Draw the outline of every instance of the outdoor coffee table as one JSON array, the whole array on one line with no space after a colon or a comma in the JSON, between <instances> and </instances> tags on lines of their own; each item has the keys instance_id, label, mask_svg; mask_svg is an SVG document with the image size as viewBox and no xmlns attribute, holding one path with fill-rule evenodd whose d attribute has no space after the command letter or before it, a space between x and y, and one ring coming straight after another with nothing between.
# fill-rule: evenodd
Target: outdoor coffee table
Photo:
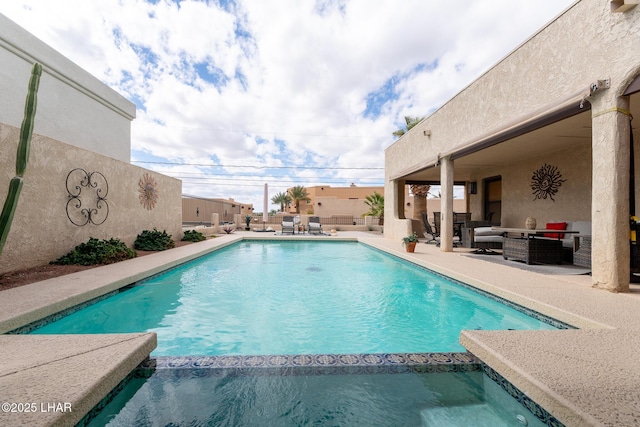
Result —
<instances>
[{"instance_id":1,"label":"outdoor coffee table","mask_svg":"<svg viewBox=\"0 0 640 427\"><path fill-rule=\"evenodd\" d=\"M503 258L523 261L528 264L537 263L561 263L563 253L561 237L555 239L544 237L545 234L550 233L559 235L579 233L576 231L572 231L552 229L535 229L535 230L516 228L492 227L492 229L500 232L504 235L503 246ZM513 237L514 234L520 237Z\"/></svg>"}]
</instances>

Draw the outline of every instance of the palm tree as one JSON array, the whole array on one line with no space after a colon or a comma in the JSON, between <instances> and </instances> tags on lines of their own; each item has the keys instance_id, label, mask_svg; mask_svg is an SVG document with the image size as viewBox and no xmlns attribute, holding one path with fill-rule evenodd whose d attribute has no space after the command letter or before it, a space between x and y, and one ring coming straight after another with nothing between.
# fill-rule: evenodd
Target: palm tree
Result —
<instances>
[{"instance_id":1,"label":"palm tree","mask_svg":"<svg viewBox=\"0 0 640 427\"><path fill-rule=\"evenodd\" d=\"M284 213L285 207L285 206L289 204L292 201L290 197L287 193L280 192L273 196L271 200L273 204L279 204L280 206L280 211Z\"/></svg>"},{"instance_id":2,"label":"palm tree","mask_svg":"<svg viewBox=\"0 0 640 427\"><path fill-rule=\"evenodd\" d=\"M421 220L421 212L427 213L427 197L430 192L430 185L426 184L417 184L410 186L412 192L414 196L414 209L413 218L416 219Z\"/></svg>"},{"instance_id":3,"label":"palm tree","mask_svg":"<svg viewBox=\"0 0 640 427\"><path fill-rule=\"evenodd\" d=\"M374 191L373 194L365 197L365 204L369 207L369 211L361 216L368 216L379 217L379 224L381 225L383 224L384 210L384 196Z\"/></svg>"},{"instance_id":4,"label":"palm tree","mask_svg":"<svg viewBox=\"0 0 640 427\"><path fill-rule=\"evenodd\" d=\"M405 116L406 128L407 129L399 129L394 132L393 133L394 136L401 137L413 127L423 120L423 118L415 116Z\"/></svg>"},{"instance_id":5,"label":"palm tree","mask_svg":"<svg viewBox=\"0 0 640 427\"><path fill-rule=\"evenodd\" d=\"M308 202L312 199L310 199L306 189L304 186L295 186L289 190L289 196L294 203L296 209L296 213L300 213L300 202L303 201Z\"/></svg>"}]
</instances>

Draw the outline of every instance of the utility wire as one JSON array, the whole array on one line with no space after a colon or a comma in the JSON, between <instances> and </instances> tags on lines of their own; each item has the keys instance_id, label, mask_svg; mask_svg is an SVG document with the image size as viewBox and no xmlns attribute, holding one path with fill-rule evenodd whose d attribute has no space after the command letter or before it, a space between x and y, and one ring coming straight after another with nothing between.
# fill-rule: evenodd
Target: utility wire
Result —
<instances>
[{"instance_id":1,"label":"utility wire","mask_svg":"<svg viewBox=\"0 0 640 427\"><path fill-rule=\"evenodd\" d=\"M149 161L141 161L133 160L132 163L157 164L183 166L196 166L213 167L236 168L272 169L300 169L323 170L384 170L384 167L325 167L303 166L266 166L244 165L226 165L212 164L190 163L163 162Z\"/></svg>"}]
</instances>

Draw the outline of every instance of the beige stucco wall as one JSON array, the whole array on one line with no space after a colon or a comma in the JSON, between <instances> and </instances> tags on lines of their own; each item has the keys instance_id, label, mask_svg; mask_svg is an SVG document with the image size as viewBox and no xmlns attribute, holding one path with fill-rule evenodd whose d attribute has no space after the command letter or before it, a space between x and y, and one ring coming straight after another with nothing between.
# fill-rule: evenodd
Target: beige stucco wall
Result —
<instances>
[{"instance_id":1,"label":"beige stucco wall","mask_svg":"<svg viewBox=\"0 0 640 427\"><path fill-rule=\"evenodd\" d=\"M118 93L4 16L0 14L0 103L0 122L19 127L22 121L27 88L33 63L38 62L42 64L43 70L38 97L37 119L35 123L34 132L61 141L66 141L70 144L127 162L130 160L130 123L136 115L135 105Z\"/></svg>"},{"instance_id":2,"label":"beige stucco wall","mask_svg":"<svg viewBox=\"0 0 640 427\"><path fill-rule=\"evenodd\" d=\"M480 170L473 175L472 179L478 182L478 194L469 196L470 200L470 210L473 214L482 212L483 189L482 180L490 177L501 176L502 180L502 220L501 225L507 227L524 227L526 218L535 217L540 227L547 222L555 220L591 220L591 162L591 146L588 142L571 148L538 156L519 163L496 168ZM553 199L535 199L531 187L531 179L534 172L545 164L555 166L561 174L563 181ZM483 215L475 215L475 219L480 219Z\"/></svg>"},{"instance_id":3,"label":"beige stucco wall","mask_svg":"<svg viewBox=\"0 0 640 427\"><path fill-rule=\"evenodd\" d=\"M46 264L71 250L79 243L85 242L91 237L101 239L118 238L131 246L139 233L146 229L166 230L176 241L182 237L181 218L181 181L43 136L34 134L24 184L13 223L0 259L0 273L17 269ZM69 198L66 186L67 175L74 168L81 168L88 172L101 172L108 182L107 200L109 211L106 221L100 225L88 224L84 226L73 225L67 216L66 208ZM0 202L4 204L10 180L15 174L15 159L19 133L18 128L0 123ZM154 208L148 211L139 200L139 181L145 173L150 174L157 183L158 200ZM84 187L80 196L85 207L91 207L91 192Z\"/></svg>"},{"instance_id":4,"label":"beige stucco wall","mask_svg":"<svg viewBox=\"0 0 640 427\"><path fill-rule=\"evenodd\" d=\"M183 222L210 222L213 213L218 213L219 221L226 222L234 222L236 213L242 215L242 224L244 224L244 216L253 214L253 208L252 204L246 204L238 202L232 199L227 200L221 199L211 199L187 197L182 197L182 216Z\"/></svg>"},{"instance_id":5,"label":"beige stucco wall","mask_svg":"<svg viewBox=\"0 0 640 427\"><path fill-rule=\"evenodd\" d=\"M371 195L375 192L382 195L385 187L360 187L356 186L342 187L332 187L327 185L325 186L319 186L305 187L307 191L310 201L300 203L300 213L311 214L318 216L326 216L342 214L351 214L355 216L359 216L363 213L368 212L369 208L364 202L366 197ZM295 207L293 202L289 208L289 212L294 213ZM317 205L319 201L322 205Z\"/></svg>"},{"instance_id":6,"label":"beige stucco wall","mask_svg":"<svg viewBox=\"0 0 640 427\"><path fill-rule=\"evenodd\" d=\"M418 170L441 153L446 153L492 131L579 91L587 91L590 84L599 79L610 78L611 84L610 93L619 95L640 70L640 47L639 38L640 6L625 13L611 13L609 1L593 0L581 0L512 53L389 147L385 153L385 236L397 238L407 232L406 220L394 219L398 198L402 197L395 189L396 183L391 179L404 171ZM521 223L522 215L511 212L509 222ZM527 174L533 170L524 169L522 178L529 182ZM431 130L431 136L426 140L423 130ZM507 193L510 187L503 187L503 193ZM503 185L510 185L503 177Z\"/></svg>"}]
</instances>

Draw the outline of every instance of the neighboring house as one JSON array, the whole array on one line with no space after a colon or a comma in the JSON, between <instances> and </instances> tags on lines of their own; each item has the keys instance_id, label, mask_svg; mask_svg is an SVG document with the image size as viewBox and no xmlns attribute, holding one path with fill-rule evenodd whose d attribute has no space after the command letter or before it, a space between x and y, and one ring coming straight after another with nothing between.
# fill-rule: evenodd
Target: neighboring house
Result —
<instances>
[{"instance_id":1,"label":"neighboring house","mask_svg":"<svg viewBox=\"0 0 640 427\"><path fill-rule=\"evenodd\" d=\"M348 187L332 187L328 185L305 187L307 191L310 202L301 201L299 210L301 214L311 214L316 216L325 217L336 215L351 215L355 217L359 217L364 213L368 212L369 208L365 203L366 197L371 195L375 192L380 194L384 194L384 187L377 186L367 187L359 187L353 184ZM295 204L292 202L288 207L288 212L292 213L296 212Z\"/></svg>"},{"instance_id":2,"label":"neighboring house","mask_svg":"<svg viewBox=\"0 0 640 427\"><path fill-rule=\"evenodd\" d=\"M165 230L178 240L182 237L181 214L181 181L130 164L131 122L135 117L135 105L4 16L0 15L0 132L0 203L4 203L11 179L15 174L15 160L28 83L33 63L40 62L43 67L29 160L15 216L0 259L0 273L46 264L68 252L76 246L92 237L100 239L118 238L131 246L140 231L155 228Z\"/></svg>"},{"instance_id":3,"label":"neighboring house","mask_svg":"<svg viewBox=\"0 0 640 427\"><path fill-rule=\"evenodd\" d=\"M251 204L237 202L233 199L203 198L193 196L183 195L182 200L182 220L184 225L195 225L200 224L211 225L212 221L212 215L217 213L219 222L236 222L235 214L243 217L247 215L253 215L253 205Z\"/></svg>"},{"instance_id":4,"label":"neighboring house","mask_svg":"<svg viewBox=\"0 0 640 427\"><path fill-rule=\"evenodd\" d=\"M629 1L582 0L577 2L449 101L414 127L385 151L385 236L396 240L406 235L411 225L403 210L406 185L437 181L441 183L443 222L442 251L451 251L453 182L466 182L469 194L469 207L474 219L483 219L493 211L493 221L507 227L524 227L526 218L535 217L540 227L553 220L575 220L592 221L592 278L594 286L613 291L628 291L630 276L629 215L640 212L640 148L640 7ZM633 152L630 148L631 124L636 142Z\"/></svg>"}]
</instances>

